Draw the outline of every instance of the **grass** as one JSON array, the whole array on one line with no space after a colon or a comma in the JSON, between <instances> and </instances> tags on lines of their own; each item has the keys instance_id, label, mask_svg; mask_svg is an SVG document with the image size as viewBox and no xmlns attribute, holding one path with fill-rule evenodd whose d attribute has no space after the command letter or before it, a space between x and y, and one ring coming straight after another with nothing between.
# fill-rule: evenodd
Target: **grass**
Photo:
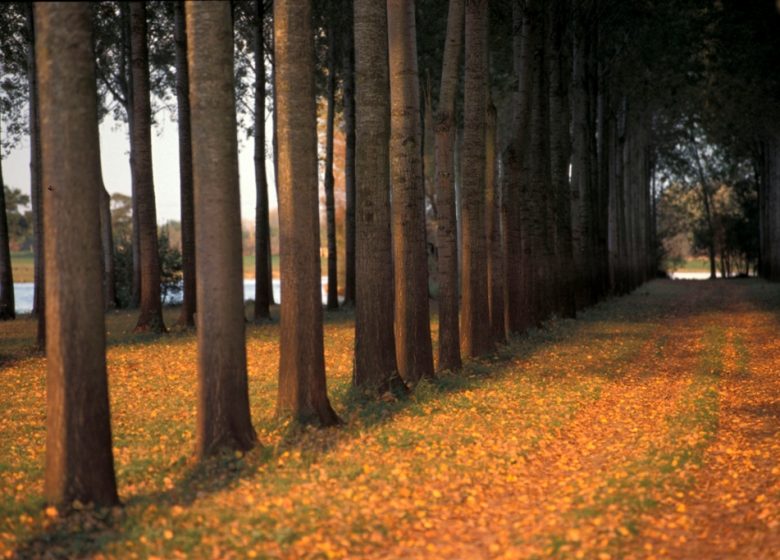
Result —
<instances>
[{"instance_id":1,"label":"grass","mask_svg":"<svg viewBox=\"0 0 780 560\"><path fill-rule=\"evenodd\" d=\"M654 282L631 296L602 304L573 320L555 320L512 341L492 356L465 364L464 371L421 384L410 398L366 401L350 390L354 325L350 311L326 313L325 344L329 394L345 425L327 430L300 429L274 416L278 347L278 323L247 327L247 350L251 411L261 445L247 454L226 454L197 465L192 459L196 393L196 341L192 331L161 336L132 334L135 313L118 312L107 315L109 376L116 469L123 509L113 511L86 511L65 519L51 518L43 512L42 489L45 411L45 360L31 348L35 330L33 320L22 319L0 333L0 557L15 550L21 555L136 557L226 557L465 556L472 538L485 550L517 550L520 557L626 555L638 551L636 539L651 512L664 507L688 486L718 428L718 390L726 346L732 345L741 369L750 363L743 337L726 337L724 317L713 310L722 294L707 284L708 295L695 299L689 283ZM678 356L680 372L658 368L668 356ZM671 322L689 329L687 337L666 326ZM166 320L172 325L178 310L166 308ZM767 284L749 292L763 298Z\"/></svg>"},{"instance_id":2,"label":"grass","mask_svg":"<svg viewBox=\"0 0 780 560\"><path fill-rule=\"evenodd\" d=\"M32 283L34 280L34 259L33 254L30 250L26 252L12 252L11 257L13 277L15 283Z\"/></svg>"}]
</instances>

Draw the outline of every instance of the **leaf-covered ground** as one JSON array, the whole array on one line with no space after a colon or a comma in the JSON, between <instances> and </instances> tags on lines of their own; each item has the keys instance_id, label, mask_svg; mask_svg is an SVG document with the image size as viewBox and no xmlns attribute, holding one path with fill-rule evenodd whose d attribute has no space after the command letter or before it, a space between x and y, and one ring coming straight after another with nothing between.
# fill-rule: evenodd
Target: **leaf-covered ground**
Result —
<instances>
[{"instance_id":1,"label":"leaf-covered ground","mask_svg":"<svg viewBox=\"0 0 780 560\"><path fill-rule=\"evenodd\" d=\"M195 391L195 346L193 333L176 333L161 337L129 335L134 315L110 314L108 355L116 466L123 509L81 512L64 521L45 508L41 497L44 436L44 359L29 350L35 326L30 319L0 326L0 557L241 558L285 557L586 558L780 558L780 287L761 281L655 282L627 297L596 306L574 321L554 321L501 349L493 358L468 364L464 371L421 386L408 400L365 403L349 393L354 322L347 311L327 316L326 356L332 402L346 423L337 429L298 431L274 419L278 326L249 326L247 343L252 411L261 446L243 456L225 456L197 466L192 462Z\"/></svg>"}]
</instances>

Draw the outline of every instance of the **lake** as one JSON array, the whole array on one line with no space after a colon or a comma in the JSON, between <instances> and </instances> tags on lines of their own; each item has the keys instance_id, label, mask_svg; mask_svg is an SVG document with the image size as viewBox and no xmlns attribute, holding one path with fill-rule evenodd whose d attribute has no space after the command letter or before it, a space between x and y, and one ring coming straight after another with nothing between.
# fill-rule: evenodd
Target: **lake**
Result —
<instances>
[{"instance_id":1,"label":"lake","mask_svg":"<svg viewBox=\"0 0 780 560\"><path fill-rule=\"evenodd\" d=\"M33 306L34 283L14 283L14 292L16 312L20 314L25 313L31 313ZM244 300L254 300L255 296L255 279L244 279ZM274 298L277 304L280 300L281 287L279 279L273 279L273 286ZM180 303L181 299L181 292L173 296L169 296L165 302L166 306ZM322 277L322 299L324 305L327 301L327 277Z\"/></svg>"}]
</instances>

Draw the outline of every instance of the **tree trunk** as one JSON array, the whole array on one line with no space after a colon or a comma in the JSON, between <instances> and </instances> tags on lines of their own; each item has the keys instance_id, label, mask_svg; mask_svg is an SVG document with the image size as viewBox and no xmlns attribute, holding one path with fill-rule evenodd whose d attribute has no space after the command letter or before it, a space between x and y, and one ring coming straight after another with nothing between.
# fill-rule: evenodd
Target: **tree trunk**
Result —
<instances>
[{"instance_id":1,"label":"tree trunk","mask_svg":"<svg viewBox=\"0 0 780 560\"><path fill-rule=\"evenodd\" d=\"M99 216L100 172L97 154L99 149L95 79L90 26L90 9L86 3L36 4L35 10L37 66L40 70L41 143L44 175L44 206L46 230L46 313L48 317L47 356L47 429L44 494L47 502L68 509L75 500L100 506L110 506L118 503L113 463L106 365Z\"/></svg>"},{"instance_id":2,"label":"tree trunk","mask_svg":"<svg viewBox=\"0 0 780 560\"><path fill-rule=\"evenodd\" d=\"M463 143L462 230L462 279L461 342L464 353L471 357L481 356L492 350L488 297L485 186L486 155L485 144L486 133L485 120L487 104L487 0L466 0L465 21L464 137Z\"/></svg>"},{"instance_id":3,"label":"tree trunk","mask_svg":"<svg viewBox=\"0 0 780 560\"><path fill-rule=\"evenodd\" d=\"M7 218L7 212L5 196L5 187L2 172L2 157L0 157L0 321L6 320L15 319L16 315L15 310L13 275L10 248L10 239ZM0 133L2 127L0 122Z\"/></svg>"},{"instance_id":4,"label":"tree trunk","mask_svg":"<svg viewBox=\"0 0 780 560\"><path fill-rule=\"evenodd\" d=\"M438 280L439 286L439 330L438 369L455 371L461 367L459 315L458 264L458 242L454 175L455 113L455 95L457 90L460 56L463 39L464 13L464 0L450 0L443 60L439 102L435 119L435 174L437 209Z\"/></svg>"},{"instance_id":5,"label":"tree trunk","mask_svg":"<svg viewBox=\"0 0 780 560\"><path fill-rule=\"evenodd\" d=\"M131 31L131 65L133 96L133 113L131 137L131 149L133 160L132 171L135 178L133 184L135 191L133 195L137 208L141 273L141 289L140 314L135 328L135 332L166 332L162 315L161 292L161 273L158 247L156 210L152 168L150 91L147 34L146 10L144 2L130 2Z\"/></svg>"},{"instance_id":6,"label":"tree trunk","mask_svg":"<svg viewBox=\"0 0 780 560\"><path fill-rule=\"evenodd\" d=\"M525 80L530 81L527 91L530 106L528 122L527 153L524 164L527 170L528 181L526 197L527 231L525 270L528 283L529 309L534 324L540 324L547 316L551 308L551 290L554 280L550 275L552 250L551 246L548 196L550 191L549 160L549 117L548 82L546 72L544 39L546 27L546 15L543 3L536 0L529 0L526 10L526 22L523 27L527 42L524 49L529 64Z\"/></svg>"},{"instance_id":7,"label":"tree trunk","mask_svg":"<svg viewBox=\"0 0 780 560\"><path fill-rule=\"evenodd\" d=\"M44 349L46 344L45 283L45 271L44 254L45 250L44 233L43 199L41 177L40 119L38 114L39 100L38 78L36 69L35 36L35 27L32 2L26 5L27 40L27 69L29 93L29 119L30 151L31 155L30 166L31 203L33 216L34 254L34 288L33 313L37 319L36 343L39 349Z\"/></svg>"},{"instance_id":8,"label":"tree trunk","mask_svg":"<svg viewBox=\"0 0 780 560\"><path fill-rule=\"evenodd\" d=\"M496 107L489 101L487 111L485 148L486 158L486 210L487 214L486 229L488 236L488 284L489 310L491 339L493 343L501 343L506 342L504 292L504 271L502 233L502 208L500 184L497 180L498 163L497 158L497 118Z\"/></svg>"},{"instance_id":9,"label":"tree trunk","mask_svg":"<svg viewBox=\"0 0 780 560\"><path fill-rule=\"evenodd\" d=\"M393 327L394 298L389 179L389 155L390 115L388 67L387 14L385 4L374 0L354 0L354 11L356 111L355 116L356 147L355 160L356 184L356 267L355 352L353 376L353 385L377 395L396 388L405 388L398 374Z\"/></svg>"},{"instance_id":10,"label":"tree trunk","mask_svg":"<svg viewBox=\"0 0 780 560\"><path fill-rule=\"evenodd\" d=\"M348 30L344 33L345 41L344 51L343 102L344 106L343 113L345 128L346 145L345 162L346 219L345 228L345 269L346 267L344 305L354 305L356 300L356 164L355 80L354 75L355 54L354 49L354 24L351 20Z\"/></svg>"},{"instance_id":11,"label":"tree trunk","mask_svg":"<svg viewBox=\"0 0 780 560\"><path fill-rule=\"evenodd\" d=\"M573 32L573 65L571 91L572 123L572 134L571 211L573 253L572 266L574 270L576 287L576 302L578 309L595 303L595 295L592 278L594 255L592 242L593 230L593 217L591 205L592 179L592 163L589 144L590 139L589 112L590 114L587 68L587 50L590 39L584 22L584 13L576 19L576 26Z\"/></svg>"},{"instance_id":12,"label":"tree trunk","mask_svg":"<svg viewBox=\"0 0 780 560\"><path fill-rule=\"evenodd\" d=\"M194 316L196 312L196 271L193 180L192 141L189 88L189 78L187 62L187 36L183 1L177 1L174 6L175 14L175 24L174 35L176 47L176 86L178 121L180 190L181 202L181 217L183 292L182 304L178 324L184 327L194 327Z\"/></svg>"},{"instance_id":13,"label":"tree trunk","mask_svg":"<svg viewBox=\"0 0 780 560\"><path fill-rule=\"evenodd\" d=\"M245 321L243 307L243 276L235 102L234 97L224 93L233 91L233 48L230 4L226 3L192 2L187 5L187 34L190 45L188 67L192 85L191 92L192 153L195 205L198 312L197 316L199 389L196 450L199 457L215 454L221 448L247 450L257 442L250 416L245 343Z\"/></svg>"},{"instance_id":14,"label":"tree trunk","mask_svg":"<svg viewBox=\"0 0 780 560\"><path fill-rule=\"evenodd\" d=\"M567 21L570 10L567 0L558 0L550 4L550 28L548 32L550 49L548 53L550 84L549 100L550 155L552 188L552 198L555 221L555 258L554 269L558 287L555 308L561 316L572 318L576 316L575 272L572 263L573 259L571 201L571 190L569 180L569 166L571 159L571 149L569 93L569 80L571 69L570 47L568 41Z\"/></svg>"},{"instance_id":15,"label":"tree trunk","mask_svg":"<svg viewBox=\"0 0 780 560\"><path fill-rule=\"evenodd\" d=\"M131 27L130 3L126 1L119 2L122 27L122 50L121 55L122 73L125 77L126 89L125 105L131 146L129 157L131 176L131 187L132 193L137 191L137 175L135 171L135 159L132 147L133 140L132 136L134 128L134 104L133 99L134 95L132 62ZM141 296L141 270L140 247L140 237L137 196L132 194L132 231L131 238L132 261L131 296L130 307L135 308L139 307Z\"/></svg>"},{"instance_id":16,"label":"tree trunk","mask_svg":"<svg viewBox=\"0 0 780 560\"><path fill-rule=\"evenodd\" d=\"M522 333L533 324L532 302L533 280L530 264L532 259L529 229L531 200L529 193L529 161L532 70L531 65L533 50L530 20L529 16L519 2L514 4L513 15L514 38L513 43L513 56L515 60L515 72L519 78L515 113L512 126L513 136L506 153L506 199L507 233L505 254L507 291L507 319L509 331Z\"/></svg>"},{"instance_id":17,"label":"tree trunk","mask_svg":"<svg viewBox=\"0 0 780 560\"><path fill-rule=\"evenodd\" d=\"M254 321L258 322L270 319L270 309L272 289L272 277L271 270L268 184L265 166L265 61L263 27L265 17L264 0L255 0L257 22L254 29L255 74L256 78L255 87L254 163L256 195L255 234L255 292Z\"/></svg>"},{"instance_id":18,"label":"tree trunk","mask_svg":"<svg viewBox=\"0 0 780 560\"><path fill-rule=\"evenodd\" d=\"M100 183L101 183L99 202L100 216L101 241L103 265L105 309L109 310L117 307L116 285L115 280L114 246L110 205L110 196L103 183L102 174L102 168L98 167L101 171Z\"/></svg>"},{"instance_id":19,"label":"tree trunk","mask_svg":"<svg viewBox=\"0 0 780 560\"><path fill-rule=\"evenodd\" d=\"M282 298L281 307L280 368L277 412L281 415L291 414L297 422L318 424L323 426L337 424L339 420L332 408L327 396L324 358L319 248L320 244L318 199L316 114L314 84L314 51L311 24L311 5L309 0L276 0L274 4L275 83L278 118L279 204Z\"/></svg>"},{"instance_id":20,"label":"tree trunk","mask_svg":"<svg viewBox=\"0 0 780 560\"><path fill-rule=\"evenodd\" d=\"M387 0L391 113L391 129L390 148L395 279L395 321L397 357L400 375L408 384L415 385L422 377L433 378L433 366L428 294L428 275L423 174L421 156L421 137L419 80L418 76L414 0Z\"/></svg>"},{"instance_id":21,"label":"tree trunk","mask_svg":"<svg viewBox=\"0 0 780 560\"><path fill-rule=\"evenodd\" d=\"M338 308L338 273L334 181L333 167L334 153L335 86L335 31L333 22L329 20L327 32L328 36L327 59L327 105L326 128L326 149L324 179L324 184L326 215L327 249L327 270L328 278L327 301L327 308L331 310Z\"/></svg>"}]
</instances>

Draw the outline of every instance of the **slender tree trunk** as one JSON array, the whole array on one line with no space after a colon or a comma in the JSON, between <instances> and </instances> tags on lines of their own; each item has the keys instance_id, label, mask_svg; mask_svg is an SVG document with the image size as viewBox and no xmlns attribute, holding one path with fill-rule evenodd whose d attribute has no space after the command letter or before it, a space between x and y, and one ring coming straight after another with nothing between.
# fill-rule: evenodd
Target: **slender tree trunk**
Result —
<instances>
[{"instance_id":1,"label":"slender tree trunk","mask_svg":"<svg viewBox=\"0 0 780 560\"><path fill-rule=\"evenodd\" d=\"M525 270L528 284L529 308L534 324L541 324L551 309L551 290L554 279L549 276L552 252L549 225L548 195L550 190L549 163L549 143L548 82L546 72L544 39L546 26L546 16L544 4L537 0L529 0L526 11L524 56L528 57L528 68L525 79L531 83L526 87L530 105L528 123L527 149L524 164L529 175L526 195L527 231Z\"/></svg>"},{"instance_id":2,"label":"slender tree trunk","mask_svg":"<svg viewBox=\"0 0 780 560\"><path fill-rule=\"evenodd\" d=\"M592 245L593 227L593 216L591 210L592 171L591 167L592 161L589 146L590 139L588 87L587 64L587 43L589 39L585 25L583 12L576 20L576 26L573 32L573 62L571 96L572 118L572 145L571 207L573 255L572 266L575 272L577 308L582 308L595 302L591 271L593 266L594 254Z\"/></svg>"},{"instance_id":3,"label":"slender tree trunk","mask_svg":"<svg viewBox=\"0 0 780 560\"><path fill-rule=\"evenodd\" d=\"M550 83L549 101L550 105L549 117L552 194L553 207L555 219L555 259L554 268L558 286L555 308L564 317L576 317L575 271L572 265L573 257L571 201L571 189L569 181L569 166L571 159L571 146L569 92L569 79L571 68L570 46L568 40L567 20L570 12L569 2L565 0L557 0L550 5L550 20L549 38L550 50L548 54Z\"/></svg>"},{"instance_id":4,"label":"slender tree trunk","mask_svg":"<svg viewBox=\"0 0 780 560\"><path fill-rule=\"evenodd\" d=\"M198 310L197 316L199 389L196 450L199 457L215 454L221 448L246 450L254 446L256 438L250 415L245 343L245 321L243 307L243 276L235 102L233 96L224 93L233 91L233 48L230 4L226 3L192 2L187 4L187 34L190 44L188 68L191 79L192 167L194 181Z\"/></svg>"},{"instance_id":5,"label":"slender tree trunk","mask_svg":"<svg viewBox=\"0 0 780 560\"><path fill-rule=\"evenodd\" d=\"M101 184L99 200L101 239L103 267L105 308L107 310L113 309L117 307L116 285L115 280L114 246L110 205L110 196L103 183L102 174L102 168L101 173L100 180Z\"/></svg>"},{"instance_id":6,"label":"slender tree trunk","mask_svg":"<svg viewBox=\"0 0 780 560\"><path fill-rule=\"evenodd\" d=\"M135 159L132 147L132 132L134 128L134 105L133 101L134 91L133 85L131 29L130 3L122 0L119 4L122 27L121 72L126 86L125 95L125 107L131 146L129 157L132 194L137 191L137 175L135 171ZM141 274L140 243L137 199L133 194L132 199L132 229L131 238L132 260L131 295L130 307L136 308L140 306L141 290Z\"/></svg>"},{"instance_id":7,"label":"slender tree trunk","mask_svg":"<svg viewBox=\"0 0 780 560\"><path fill-rule=\"evenodd\" d=\"M454 152L455 138L455 96L458 85L458 76L463 38L464 14L464 0L450 0L447 24L447 32L444 50L439 102L435 119L435 174L437 209L438 280L439 286L439 333L438 370L458 370L461 366L459 316L458 263L458 244L454 174L455 170Z\"/></svg>"},{"instance_id":8,"label":"slender tree trunk","mask_svg":"<svg viewBox=\"0 0 780 560\"><path fill-rule=\"evenodd\" d=\"M268 185L265 166L266 159L265 154L265 61L263 27L265 17L264 8L264 0L255 0L256 16L257 22L254 29L255 74L256 78L255 85L254 166L256 190L255 239L255 294L254 317L255 322L269 320L272 289L272 276L271 272Z\"/></svg>"},{"instance_id":9,"label":"slender tree trunk","mask_svg":"<svg viewBox=\"0 0 780 560\"><path fill-rule=\"evenodd\" d=\"M196 273L193 176L191 118L190 114L189 77L187 63L187 36L183 1L177 1L174 6L175 22L174 36L176 47L176 88L178 119L180 188L181 202L182 263L183 281L183 298L178 324L185 327L195 326L194 317L196 310Z\"/></svg>"},{"instance_id":10,"label":"slender tree trunk","mask_svg":"<svg viewBox=\"0 0 780 560\"><path fill-rule=\"evenodd\" d=\"M338 273L334 181L333 167L334 153L335 87L335 31L332 21L328 20L328 25L327 70L328 68L327 87L326 145L324 185L326 213L328 289L327 294L327 308L331 310L338 308Z\"/></svg>"},{"instance_id":11,"label":"slender tree trunk","mask_svg":"<svg viewBox=\"0 0 780 560\"><path fill-rule=\"evenodd\" d=\"M45 250L44 235L44 225L41 172L40 120L38 112L39 102L38 76L36 70L35 35L35 28L32 2L26 5L27 40L27 64L29 95L29 126L31 159L30 160L30 171L31 199L33 218L34 252L34 288L33 313L37 319L37 328L36 341L39 349L44 349L46 344L45 281L45 271L44 254Z\"/></svg>"},{"instance_id":12,"label":"slender tree trunk","mask_svg":"<svg viewBox=\"0 0 780 560\"><path fill-rule=\"evenodd\" d=\"M767 261L768 265L767 278L775 282L780 281L780 128L776 128L767 134L764 153L765 159L764 172L766 185L765 189L768 195L767 214Z\"/></svg>"},{"instance_id":13,"label":"slender tree trunk","mask_svg":"<svg viewBox=\"0 0 780 560\"><path fill-rule=\"evenodd\" d=\"M132 167L135 191L133 195L137 208L141 270L141 305L139 318L134 330L141 331L166 332L162 315L161 292L161 273L158 247L156 210L152 168L150 91L147 37L146 8L144 2L130 2L131 31L131 57L133 97L133 114L131 138L131 150L134 163Z\"/></svg>"},{"instance_id":14,"label":"slender tree trunk","mask_svg":"<svg viewBox=\"0 0 780 560\"><path fill-rule=\"evenodd\" d=\"M351 18L345 37L343 72L343 114L345 126L346 147L345 160L346 219L345 226L345 269L346 267L344 305L354 305L356 300L356 154L356 136L354 58L354 24Z\"/></svg>"},{"instance_id":15,"label":"slender tree trunk","mask_svg":"<svg viewBox=\"0 0 780 560\"><path fill-rule=\"evenodd\" d=\"M489 101L487 111L485 148L486 158L486 210L487 214L486 227L488 234L488 284L490 327L492 343L503 343L506 339L505 323L504 280L504 265L503 258L504 250L502 240L502 208L500 184L497 178L498 163L496 146L498 133L496 107Z\"/></svg>"},{"instance_id":16,"label":"slender tree trunk","mask_svg":"<svg viewBox=\"0 0 780 560\"><path fill-rule=\"evenodd\" d=\"M6 320L15 319L16 315L15 310L13 275L10 248L10 239L7 218L7 210L5 196L5 187L2 172L2 157L0 157L0 321ZM2 126L0 122L0 133Z\"/></svg>"},{"instance_id":17,"label":"slender tree trunk","mask_svg":"<svg viewBox=\"0 0 780 560\"><path fill-rule=\"evenodd\" d=\"M35 5L37 67L40 81L41 139L45 191L44 204L46 231L46 311L49 329L47 340L47 432L44 495L49 503L68 509L75 500L102 506L118 504L113 464L106 366L99 214L100 172L97 154L99 148L95 80L89 6L85 3L49 3Z\"/></svg>"},{"instance_id":18,"label":"slender tree trunk","mask_svg":"<svg viewBox=\"0 0 780 560\"><path fill-rule=\"evenodd\" d=\"M428 273L424 197L424 186L421 156L421 137L419 80L418 75L414 0L387 0L391 113L391 129L390 148L395 278L395 321L397 357L400 375L408 384L415 385L422 377L433 378L433 366L428 293Z\"/></svg>"},{"instance_id":19,"label":"slender tree trunk","mask_svg":"<svg viewBox=\"0 0 780 560\"><path fill-rule=\"evenodd\" d=\"M389 170L390 109L388 68L387 13L384 3L373 0L354 0L354 9L356 110L355 115L356 148L355 159L356 183L356 281L357 296L355 311L355 357L353 375L353 385L379 396L389 390L406 389L398 373L393 325L394 299Z\"/></svg>"},{"instance_id":20,"label":"slender tree trunk","mask_svg":"<svg viewBox=\"0 0 780 560\"><path fill-rule=\"evenodd\" d=\"M280 368L277 412L281 415L291 414L298 422L318 424L323 426L337 424L339 420L332 408L327 395L324 358L319 249L320 245L317 177L316 130L316 114L314 88L314 51L311 24L311 4L309 0L276 0L274 4L274 22L279 152L279 202L282 293L280 347Z\"/></svg>"},{"instance_id":21,"label":"slender tree trunk","mask_svg":"<svg viewBox=\"0 0 780 560\"><path fill-rule=\"evenodd\" d=\"M485 354L492 349L488 297L488 267L486 233L485 177L486 163L485 139L486 135L485 119L487 103L487 0L466 0L465 19L465 66L462 211L462 278L461 343L464 351L468 356L475 357Z\"/></svg>"}]
</instances>

